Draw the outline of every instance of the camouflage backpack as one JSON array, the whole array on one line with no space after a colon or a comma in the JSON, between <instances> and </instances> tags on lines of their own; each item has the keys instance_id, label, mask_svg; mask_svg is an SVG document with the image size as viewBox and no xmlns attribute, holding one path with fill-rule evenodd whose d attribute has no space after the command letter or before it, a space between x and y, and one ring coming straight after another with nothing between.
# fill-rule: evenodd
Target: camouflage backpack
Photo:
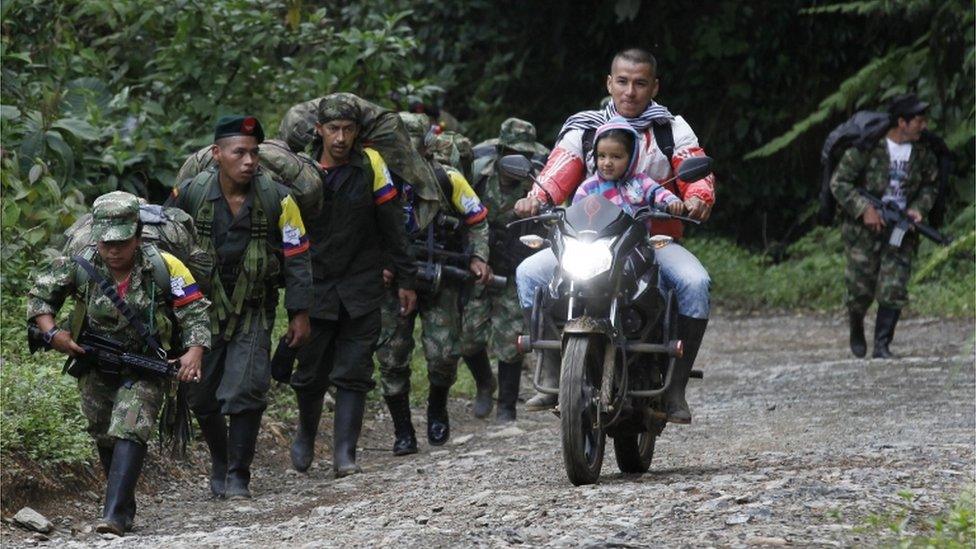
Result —
<instances>
[{"instance_id":1,"label":"camouflage backpack","mask_svg":"<svg viewBox=\"0 0 976 549\"><path fill-rule=\"evenodd\" d=\"M321 206L322 194L322 182L319 170L314 161L305 155L293 152L283 140L267 139L259 147L259 161L261 166L275 181L288 187L305 220L312 218ZM176 179L177 184L192 178L215 164L210 146L206 146L188 157L182 166Z\"/></svg>"},{"instance_id":2,"label":"camouflage backpack","mask_svg":"<svg viewBox=\"0 0 976 549\"><path fill-rule=\"evenodd\" d=\"M180 209L148 204L140 204L140 218L143 224L142 236L144 244L143 249L153 264L158 286L163 281L162 287L168 287L168 272L158 252L152 253L156 249L170 253L182 261L206 293L213 265L213 259L199 243L193 218ZM66 242L62 248L62 254L68 257L91 254L95 244L91 237L92 215L88 213L80 218L65 231ZM85 276L84 270L78 276ZM144 246L151 243L152 247Z\"/></svg>"},{"instance_id":3,"label":"camouflage backpack","mask_svg":"<svg viewBox=\"0 0 976 549\"><path fill-rule=\"evenodd\" d=\"M397 183L408 182L413 186L415 195L414 210L419 227L424 228L435 217L441 202L447 200L441 196L435 176L430 166L416 151L411 144L410 137L397 113L348 93L339 93L358 105L362 114L360 142L363 147L370 147L379 152ZM284 116L279 127L279 138L285 141L291 150L297 152L306 150L314 140L318 106L323 97L293 105Z\"/></svg>"}]
</instances>

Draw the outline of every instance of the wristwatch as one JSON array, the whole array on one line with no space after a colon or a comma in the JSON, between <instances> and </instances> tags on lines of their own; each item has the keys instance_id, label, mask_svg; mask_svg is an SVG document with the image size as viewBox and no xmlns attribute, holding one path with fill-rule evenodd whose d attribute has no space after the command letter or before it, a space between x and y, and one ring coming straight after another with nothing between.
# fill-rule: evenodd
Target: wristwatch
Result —
<instances>
[{"instance_id":1,"label":"wristwatch","mask_svg":"<svg viewBox=\"0 0 976 549\"><path fill-rule=\"evenodd\" d=\"M46 344L50 345L53 339L56 334L62 331L62 329L56 326L54 326L49 330L43 333L42 336L43 339Z\"/></svg>"}]
</instances>

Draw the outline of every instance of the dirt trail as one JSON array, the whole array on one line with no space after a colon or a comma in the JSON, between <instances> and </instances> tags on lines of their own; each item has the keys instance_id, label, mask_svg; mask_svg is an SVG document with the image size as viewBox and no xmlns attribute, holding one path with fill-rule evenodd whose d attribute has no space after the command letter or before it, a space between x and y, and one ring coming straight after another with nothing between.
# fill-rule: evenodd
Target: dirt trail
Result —
<instances>
[{"instance_id":1,"label":"dirt trail","mask_svg":"<svg viewBox=\"0 0 976 549\"><path fill-rule=\"evenodd\" d=\"M155 495L140 495L136 531L122 539L105 539L85 531L99 508L95 500L83 504L75 517L50 517L62 525L49 542L37 542L22 531L3 526L5 541L12 546L33 545L135 547L240 546L469 546L473 545L722 546L772 545L819 546L876 545L880 532L865 527L869 516L910 508L909 530L946 508L974 479L974 398L973 322L910 318L899 325L893 350L903 358L891 361L854 360L846 349L846 326L840 317L794 316L721 318L713 320L700 357L706 379L693 382L689 400L694 414L693 426L667 428L659 440L651 472L640 477L619 474L609 443L600 484L577 488L569 484L562 469L557 418L550 414L521 414L516 427L500 428L472 419L463 401L452 402L453 442L440 449L423 448L420 455L395 459L390 453L390 421L379 408L371 410L360 455L366 473L338 481L332 478L327 447L322 446L309 475L289 471L286 443L289 433L273 426L267 428L249 502L217 502L205 500L206 481L203 475L157 487ZM422 429L423 410L414 410L415 423Z\"/></svg>"}]
</instances>

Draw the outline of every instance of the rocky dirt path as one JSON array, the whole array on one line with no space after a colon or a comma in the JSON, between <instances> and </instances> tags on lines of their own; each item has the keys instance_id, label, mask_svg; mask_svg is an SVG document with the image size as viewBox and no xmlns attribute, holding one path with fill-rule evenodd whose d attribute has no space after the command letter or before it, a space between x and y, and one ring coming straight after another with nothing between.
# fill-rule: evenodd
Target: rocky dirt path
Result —
<instances>
[{"instance_id":1,"label":"rocky dirt path","mask_svg":"<svg viewBox=\"0 0 976 549\"><path fill-rule=\"evenodd\" d=\"M287 469L286 432L266 427L265 450L254 473L253 501L215 502L204 499L206 482L201 473L157 487L154 495L140 495L137 530L123 539L101 539L84 527L97 512L97 501L81 506L79 518L63 518L51 542L38 542L4 528L11 545L136 547L399 546L741 546L764 545L821 546L877 545L883 532L867 526L869 517L909 510L909 530L942 511L974 481L974 398L973 322L912 318L900 324L893 350L904 358L892 361L853 360L846 350L846 327L840 318L808 316L718 318L712 322L701 357L706 379L694 383L690 395L695 424L688 427L669 426L659 439L651 472L638 477L618 473L609 443L600 484L577 488L569 484L562 469L557 418L550 414L522 414L516 426L502 429L470 418L463 402L452 402L453 443L406 458L395 458L386 450L391 442L389 421L377 407L363 440L360 461L366 473L338 481L331 478L328 448L322 447L312 472L303 476Z\"/></svg>"}]
</instances>

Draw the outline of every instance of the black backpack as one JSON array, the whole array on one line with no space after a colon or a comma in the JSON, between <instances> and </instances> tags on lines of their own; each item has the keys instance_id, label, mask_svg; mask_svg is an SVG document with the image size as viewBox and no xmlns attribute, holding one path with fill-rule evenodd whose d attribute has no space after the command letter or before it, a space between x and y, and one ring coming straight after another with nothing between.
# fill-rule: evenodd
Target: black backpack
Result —
<instances>
[{"instance_id":1,"label":"black backpack","mask_svg":"<svg viewBox=\"0 0 976 549\"><path fill-rule=\"evenodd\" d=\"M854 146L865 151L873 147L885 134L890 126L890 116L887 112L867 111L858 111L849 119L832 130L825 140L821 153L821 163L823 167L817 218L821 225L829 226L833 223L837 208L837 202L830 188L830 180L837 165L846 150ZM928 131L922 133L921 141L937 155L939 166L937 181L938 187L936 200L929 214L929 224L936 229L943 224L945 212L948 177L952 170L953 157L943 139Z\"/></svg>"}]
</instances>

